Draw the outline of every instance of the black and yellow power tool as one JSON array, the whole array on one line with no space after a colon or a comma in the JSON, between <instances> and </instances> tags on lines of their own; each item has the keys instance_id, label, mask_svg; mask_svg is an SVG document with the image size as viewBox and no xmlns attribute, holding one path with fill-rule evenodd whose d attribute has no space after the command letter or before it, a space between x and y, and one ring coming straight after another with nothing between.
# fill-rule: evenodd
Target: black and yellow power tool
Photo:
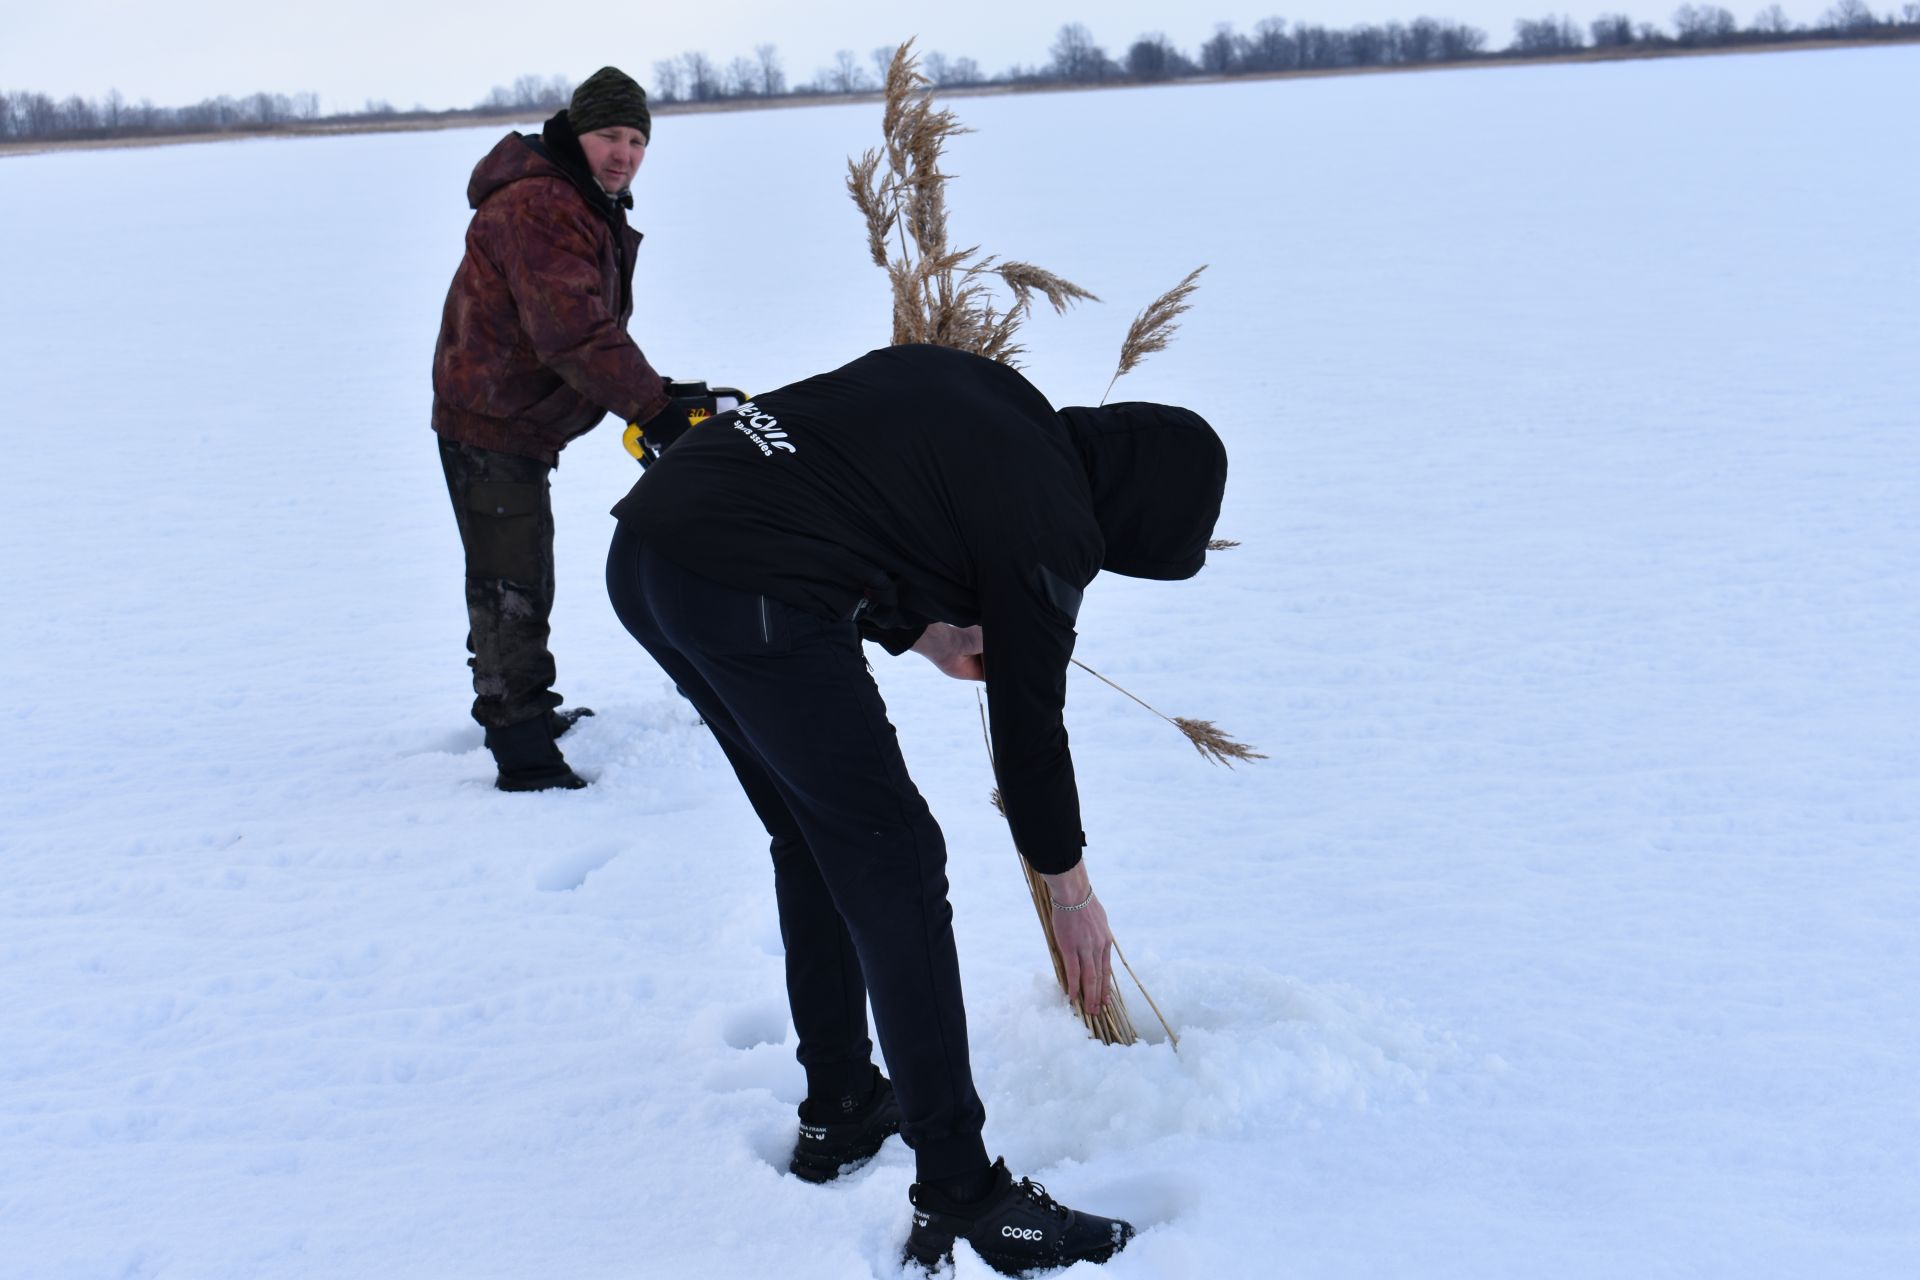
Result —
<instances>
[{"instance_id":1,"label":"black and yellow power tool","mask_svg":"<svg viewBox=\"0 0 1920 1280\"><path fill-rule=\"evenodd\" d=\"M672 408L683 411L689 428L698 426L712 417L738 407L748 399L744 392L732 387L710 387L705 381L669 381L665 388L670 400L670 411L663 416L673 420ZM672 437L659 439L662 433L657 429L651 434L644 428L652 424L629 423L621 439L626 451L645 467L656 461L679 434L678 421L674 420Z\"/></svg>"}]
</instances>

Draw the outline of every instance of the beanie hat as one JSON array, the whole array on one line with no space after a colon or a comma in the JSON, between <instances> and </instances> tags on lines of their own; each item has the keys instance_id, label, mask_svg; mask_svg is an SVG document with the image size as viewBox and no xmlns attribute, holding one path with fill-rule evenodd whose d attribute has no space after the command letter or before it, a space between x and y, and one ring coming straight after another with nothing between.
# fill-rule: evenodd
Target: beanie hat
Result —
<instances>
[{"instance_id":1,"label":"beanie hat","mask_svg":"<svg viewBox=\"0 0 1920 1280\"><path fill-rule=\"evenodd\" d=\"M1096 408L1069 407L1058 410L1087 473L1094 511L1106 545L1102 569L1128 576L1161 580L1189 579L1202 568L1222 502L1227 470L1226 449L1214 429L1198 414L1181 407L1127 401Z\"/></svg>"},{"instance_id":2,"label":"beanie hat","mask_svg":"<svg viewBox=\"0 0 1920 1280\"><path fill-rule=\"evenodd\" d=\"M620 126L636 128L651 142L651 118L644 89L634 80L616 68L609 66L596 71L575 89L567 110L568 124L577 136L610 127Z\"/></svg>"}]
</instances>

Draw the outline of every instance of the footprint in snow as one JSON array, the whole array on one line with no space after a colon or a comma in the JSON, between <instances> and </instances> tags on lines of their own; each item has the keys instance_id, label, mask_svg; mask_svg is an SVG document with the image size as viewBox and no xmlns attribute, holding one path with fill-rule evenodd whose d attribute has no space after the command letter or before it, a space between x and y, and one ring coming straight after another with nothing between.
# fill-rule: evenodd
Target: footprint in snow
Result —
<instances>
[{"instance_id":1,"label":"footprint in snow","mask_svg":"<svg viewBox=\"0 0 1920 1280\"><path fill-rule=\"evenodd\" d=\"M535 888L545 892L571 891L581 887L589 876L607 865L617 857L620 851L617 846L603 845L569 851L548 859L535 874Z\"/></svg>"},{"instance_id":2,"label":"footprint in snow","mask_svg":"<svg viewBox=\"0 0 1920 1280\"><path fill-rule=\"evenodd\" d=\"M462 755L484 749L484 732L476 725L465 729L451 730L428 738L402 750L400 755L407 757L439 754Z\"/></svg>"},{"instance_id":3,"label":"footprint in snow","mask_svg":"<svg viewBox=\"0 0 1920 1280\"><path fill-rule=\"evenodd\" d=\"M785 1007L769 1003L736 1010L726 1017L721 1026L721 1035L726 1044L737 1050L750 1050L761 1045L777 1045L785 1042L787 1035L787 1015Z\"/></svg>"}]
</instances>

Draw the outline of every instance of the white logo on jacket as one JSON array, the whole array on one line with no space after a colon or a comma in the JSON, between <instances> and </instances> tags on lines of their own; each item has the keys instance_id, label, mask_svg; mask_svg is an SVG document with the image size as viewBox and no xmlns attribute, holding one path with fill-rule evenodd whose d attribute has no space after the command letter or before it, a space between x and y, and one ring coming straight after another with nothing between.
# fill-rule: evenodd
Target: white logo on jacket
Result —
<instances>
[{"instance_id":1,"label":"white logo on jacket","mask_svg":"<svg viewBox=\"0 0 1920 1280\"><path fill-rule=\"evenodd\" d=\"M754 402L748 401L736 410L736 418L732 425L756 445L764 456L771 456L776 448L790 454L797 452L797 446L790 442L786 432L779 427L778 420L760 409Z\"/></svg>"}]
</instances>

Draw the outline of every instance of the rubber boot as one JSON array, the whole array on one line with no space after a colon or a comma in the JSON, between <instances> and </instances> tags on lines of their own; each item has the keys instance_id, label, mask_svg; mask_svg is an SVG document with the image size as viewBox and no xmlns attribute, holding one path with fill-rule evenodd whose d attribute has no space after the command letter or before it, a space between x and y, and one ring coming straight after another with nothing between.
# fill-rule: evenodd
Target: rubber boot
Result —
<instances>
[{"instance_id":1,"label":"rubber boot","mask_svg":"<svg viewBox=\"0 0 1920 1280\"><path fill-rule=\"evenodd\" d=\"M502 791L517 792L583 788L589 783L572 771L554 741L553 728L548 715L544 715L501 729L489 728L485 735L486 744L494 756L498 769L495 786Z\"/></svg>"},{"instance_id":2,"label":"rubber boot","mask_svg":"<svg viewBox=\"0 0 1920 1280\"><path fill-rule=\"evenodd\" d=\"M548 713L553 739L558 740L571 730L579 720L596 715L593 709L585 707L573 707L575 708L555 709Z\"/></svg>"}]
</instances>

